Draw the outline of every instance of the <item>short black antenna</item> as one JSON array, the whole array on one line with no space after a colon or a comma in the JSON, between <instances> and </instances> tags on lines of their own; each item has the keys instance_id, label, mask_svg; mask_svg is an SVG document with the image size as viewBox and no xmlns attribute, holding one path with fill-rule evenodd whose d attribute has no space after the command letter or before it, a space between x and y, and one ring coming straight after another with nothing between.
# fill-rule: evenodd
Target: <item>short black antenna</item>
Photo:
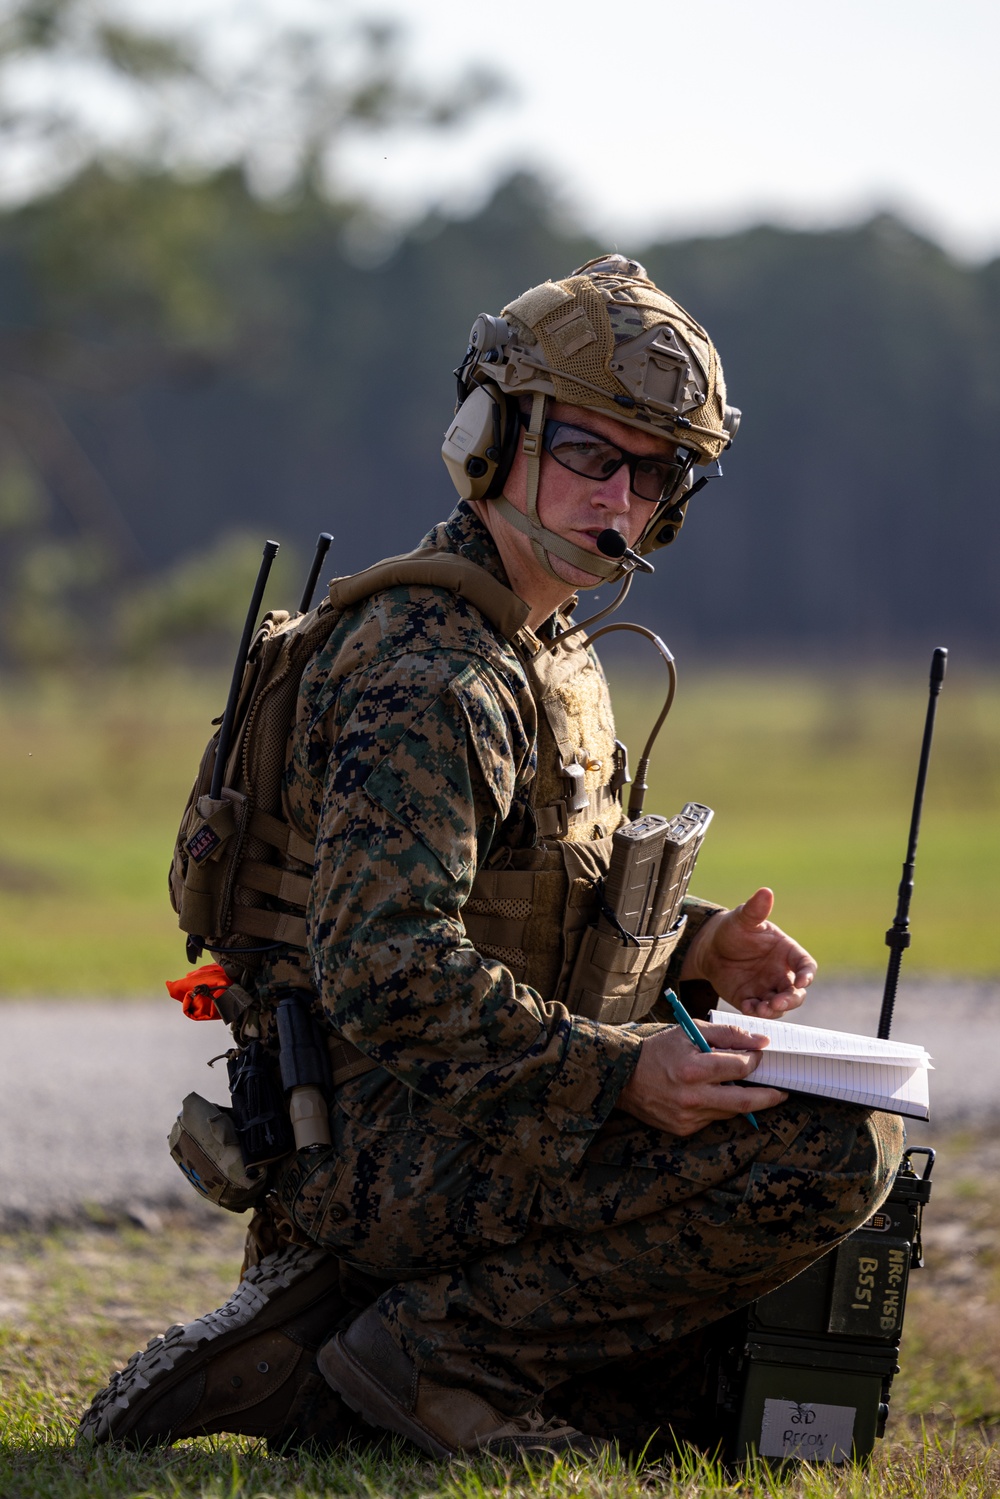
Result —
<instances>
[{"instance_id":1,"label":"short black antenna","mask_svg":"<svg viewBox=\"0 0 1000 1499\"><path fill-rule=\"evenodd\" d=\"M311 606L321 567L333 541L333 537L331 533L321 532L318 537L312 562L299 606L298 613L305 614Z\"/></svg>"},{"instance_id":2,"label":"short black antenna","mask_svg":"<svg viewBox=\"0 0 1000 1499\"><path fill-rule=\"evenodd\" d=\"M948 653L947 648L934 649L930 670L929 695L907 851L899 887L895 918L885 937L890 953L877 1035L881 1039L888 1039L891 1026L903 951L910 946L909 908L914 886L914 869L924 793L934 727L937 702L945 675Z\"/></svg>"},{"instance_id":3,"label":"short black antenna","mask_svg":"<svg viewBox=\"0 0 1000 1499\"><path fill-rule=\"evenodd\" d=\"M243 632L237 654L228 697L218 738L210 794L213 800L220 799L225 768L228 757L241 686L266 583L274 559L279 549L279 543L268 539L264 546L261 562L244 625Z\"/></svg>"}]
</instances>

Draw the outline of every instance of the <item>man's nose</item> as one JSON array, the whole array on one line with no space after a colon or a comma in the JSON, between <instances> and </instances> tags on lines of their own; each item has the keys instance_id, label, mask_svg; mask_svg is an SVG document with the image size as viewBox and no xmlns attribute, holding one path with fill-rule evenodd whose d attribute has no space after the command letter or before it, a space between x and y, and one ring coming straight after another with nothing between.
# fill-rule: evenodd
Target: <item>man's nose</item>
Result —
<instances>
[{"instance_id":1,"label":"man's nose","mask_svg":"<svg viewBox=\"0 0 1000 1499\"><path fill-rule=\"evenodd\" d=\"M615 472L603 480L597 487L592 496L593 502L615 513L625 513L629 510L632 498L630 487L630 474L628 464L624 462Z\"/></svg>"}]
</instances>

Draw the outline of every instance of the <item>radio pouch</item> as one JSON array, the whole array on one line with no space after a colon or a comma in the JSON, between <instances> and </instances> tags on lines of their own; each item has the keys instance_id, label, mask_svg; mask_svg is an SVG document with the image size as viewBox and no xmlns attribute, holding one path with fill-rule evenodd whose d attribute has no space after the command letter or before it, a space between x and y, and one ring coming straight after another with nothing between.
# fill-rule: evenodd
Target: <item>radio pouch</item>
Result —
<instances>
[{"instance_id":1,"label":"radio pouch","mask_svg":"<svg viewBox=\"0 0 1000 1499\"><path fill-rule=\"evenodd\" d=\"M282 793L288 738L294 723L299 684L306 664L326 639L345 610L388 587L405 586L442 587L468 600L509 637L516 633L527 615L527 606L482 567L463 556L420 549L331 583L328 598L306 615L274 610L265 616L250 647L234 716L234 730L217 799L210 795L219 743L218 730L207 746L178 831L169 878L170 898L182 929L189 934L188 957L195 963L203 949L252 971L280 945L303 950L308 946L305 915L314 860L314 846L286 819Z\"/></svg>"},{"instance_id":2,"label":"radio pouch","mask_svg":"<svg viewBox=\"0 0 1000 1499\"><path fill-rule=\"evenodd\" d=\"M259 1167L284 1157L295 1149L295 1140L281 1084L277 1058L256 1039L226 1055L232 1105L231 1120L246 1168Z\"/></svg>"}]
</instances>

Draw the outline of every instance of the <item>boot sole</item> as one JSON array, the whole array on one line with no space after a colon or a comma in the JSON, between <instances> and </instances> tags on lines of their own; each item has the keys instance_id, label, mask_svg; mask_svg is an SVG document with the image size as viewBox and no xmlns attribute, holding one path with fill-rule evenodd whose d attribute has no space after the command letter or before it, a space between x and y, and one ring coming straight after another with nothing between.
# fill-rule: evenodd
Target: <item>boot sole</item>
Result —
<instances>
[{"instance_id":1,"label":"boot sole","mask_svg":"<svg viewBox=\"0 0 1000 1499\"><path fill-rule=\"evenodd\" d=\"M176 1324L149 1342L146 1349L133 1355L124 1369L114 1374L107 1387L98 1394L80 1421L75 1442L79 1447L125 1439L149 1406L177 1383L191 1375L202 1360L242 1341L251 1325L254 1334L282 1324L325 1295L339 1275L338 1262L321 1250L297 1246L271 1254L250 1270L224 1306L185 1325ZM174 1440L166 1433L163 1442Z\"/></svg>"}]
</instances>

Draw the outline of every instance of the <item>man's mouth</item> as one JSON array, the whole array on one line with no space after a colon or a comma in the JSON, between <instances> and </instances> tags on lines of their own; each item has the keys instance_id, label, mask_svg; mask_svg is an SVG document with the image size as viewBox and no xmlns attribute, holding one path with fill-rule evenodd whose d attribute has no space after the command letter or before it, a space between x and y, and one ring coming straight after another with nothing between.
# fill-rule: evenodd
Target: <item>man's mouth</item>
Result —
<instances>
[{"instance_id":1,"label":"man's mouth","mask_svg":"<svg viewBox=\"0 0 1000 1499\"><path fill-rule=\"evenodd\" d=\"M597 545L597 538L609 529L617 530L617 528L604 526L596 526L578 531L578 535L585 537L593 546L595 552L601 551ZM619 533L628 544L628 539L624 533Z\"/></svg>"}]
</instances>

